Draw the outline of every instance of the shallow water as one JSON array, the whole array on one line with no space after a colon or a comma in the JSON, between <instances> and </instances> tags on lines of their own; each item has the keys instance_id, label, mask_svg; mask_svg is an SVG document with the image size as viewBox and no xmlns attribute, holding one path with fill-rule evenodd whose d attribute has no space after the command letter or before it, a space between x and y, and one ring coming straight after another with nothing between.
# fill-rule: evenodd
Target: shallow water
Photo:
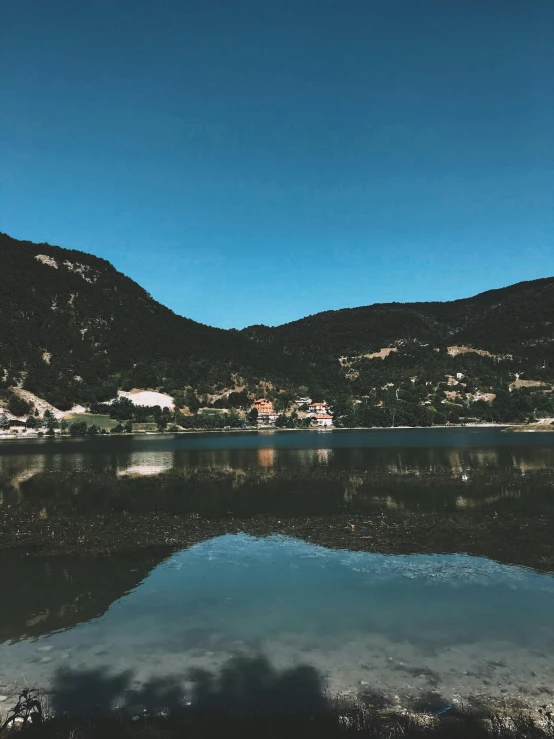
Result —
<instances>
[{"instance_id":1,"label":"shallow water","mask_svg":"<svg viewBox=\"0 0 554 739\"><path fill-rule=\"evenodd\" d=\"M534 695L552 684L554 633L554 577L465 555L396 556L328 550L286 537L259 539L241 535L216 538L178 553L161 563L137 586L111 604L101 616L39 638L5 642L0 648L0 662L4 676L22 674L43 686L63 681L63 671L127 673L128 687L169 675L186 682L195 667L217 673L236 654L263 655L278 669L310 665L332 692L361 691L367 686L391 698L400 693L404 699L434 690L447 699L481 692L501 696L501 691Z\"/></svg>"},{"instance_id":2,"label":"shallow water","mask_svg":"<svg viewBox=\"0 0 554 739\"><path fill-rule=\"evenodd\" d=\"M462 701L470 696L545 701L554 687L554 575L466 554L393 555L328 549L285 536L255 538L241 534L211 538L167 557L139 551L124 558L94 560L63 557L27 557L24 552L0 551L0 569L10 592L0 606L0 692L11 696L22 679L62 694L71 685L86 685L112 703L149 685L160 700L160 689L194 702L210 676L227 676L227 682L264 680L280 686L310 683L315 694L345 692L400 705L432 693L437 701ZM1 505L33 504L54 514L60 505L83 511L109 511L116 498L123 506L141 505L141 510L202 511L224 516L230 507L257 513L270 510L285 515L299 511L369 510L378 505L459 509L504 505L523 521L527 510L550 512L554 496L551 474L554 458L550 435L428 430L422 431L231 435L54 442L16 442L0 447ZM466 502L460 505L460 485Z\"/></svg>"}]
</instances>

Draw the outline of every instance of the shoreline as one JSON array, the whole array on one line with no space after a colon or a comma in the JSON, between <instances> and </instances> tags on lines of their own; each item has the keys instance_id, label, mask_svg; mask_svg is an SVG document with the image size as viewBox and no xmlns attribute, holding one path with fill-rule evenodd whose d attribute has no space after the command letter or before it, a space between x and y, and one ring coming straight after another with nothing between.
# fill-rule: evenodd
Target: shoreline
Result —
<instances>
[{"instance_id":1,"label":"shoreline","mask_svg":"<svg viewBox=\"0 0 554 739\"><path fill-rule=\"evenodd\" d=\"M483 699L473 696L462 702L459 697L449 703L437 690L428 691L407 701L362 687L355 696L349 691L335 693L322 689L298 695L298 687L287 682L278 696L274 696L272 687L256 691L252 685L239 702L230 685L216 695L219 701L224 698L224 710L214 712L201 694L198 701L173 700L168 708L157 695L140 701L140 692L129 690L125 695L108 694L102 698L110 705L95 706L95 710L90 710L90 701L82 689L71 697L82 704L81 710L62 711L54 707L59 700L62 706L69 696L52 690L31 690L40 701L43 720L22 731L26 735L47 739L54 736L58 739L98 739L105 736L143 739L184 736L218 739L223 736L281 739L285 736L307 739L338 739L345 736L373 737L377 739L394 736L416 739L454 739L473 736L483 739L498 739L500 729L505 739L515 739L524 735L542 739L554 738L554 725L545 713L554 707L551 701L541 705L539 698L526 700L516 692L501 697ZM251 656L236 658L234 667L257 663ZM270 676L279 678L279 668L269 665L266 669ZM13 731L20 729L23 718L14 721ZM8 715L6 706L0 713L0 724ZM177 693L183 693L183 684L176 682ZM19 691L13 691L13 703ZM291 711L291 697L296 710Z\"/></svg>"},{"instance_id":2,"label":"shoreline","mask_svg":"<svg viewBox=\"0 0 554 739\"><path fill-rule=\"evenodd\" d=\"M476 557L486 557L500 563L531 568L539 572L554 573L554 554L551 543L552 517L540 513L527 515L522 525L521 517L495 511L467 510L448 514L438 511L415 512L381 511L373 514L347 513L322 516L277 516L264 514L249 518L212 519L195 514L133 513L81 515L56 513L45 519L37 517L36 511L26 507L0 518L0 555L63 556L94 558L124 557L137 552L164 552L168 555L211 539L226 535L244 534L258 538L281 536L294 538L329 549L403 555L464 553Z\"/></svg>"},{"instance_id":3,"label":"shoreline","mask_svg":"<svg viewBox=\"0 0 554 739\"><path fill-rule=\"evenodd\" d=\"M423 431L455 429L494 429L502 432L513 433L522 432L527 433L554 432L554 424L509 424L484 423L480 424L457 424L426 426L404 426L342 427L312 428L285 428L271 427L257 428L213 429L196 428L173 431L139 431L99 434L92 436L75 436L58 433L53 436L44 434L33 433L29 434L0 434L0 441L17 441L35 439L43 440L109 438L156 436L174 436L178 435L203 434L272 433L306 432L319 434L324 433L356 431L377 431L416 430Z\"/></svg>"}]
</instances>

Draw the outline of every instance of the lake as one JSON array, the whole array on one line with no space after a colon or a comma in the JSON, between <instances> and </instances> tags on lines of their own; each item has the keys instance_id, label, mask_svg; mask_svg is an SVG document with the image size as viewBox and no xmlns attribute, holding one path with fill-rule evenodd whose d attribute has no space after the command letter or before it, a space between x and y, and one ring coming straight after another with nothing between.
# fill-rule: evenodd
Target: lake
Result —
<instances>
[{"instance_id":1,"label":"lake","mask_svg":"<svg viewBox=\"0 0 554 739\"><path fill-rule=\"evenodd\" d=\"M547 701L554 687L554 435L547 433L507 433L491 428L222 433L81 439L10 441L0 443L0 562L5 596L0 607L0 693L10 700L23 681L50 691L57 709L104 709L113 704L170 706L181 703L233 711L317 707L325 695L346 694L372 703L431 708L483 700L517 700L534 705Z\"/></svg>"}]
</instances>

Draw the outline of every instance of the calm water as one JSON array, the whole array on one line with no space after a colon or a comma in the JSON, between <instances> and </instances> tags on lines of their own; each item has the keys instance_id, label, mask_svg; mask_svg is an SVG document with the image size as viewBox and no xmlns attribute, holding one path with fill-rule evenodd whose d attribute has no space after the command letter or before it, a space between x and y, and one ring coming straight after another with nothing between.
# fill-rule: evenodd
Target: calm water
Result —
<instances>
[{"instance_id":1,"label":"calm water","mask_svg":"<svg viewBox=\"0 0 554 739\"><path fill-rule=\"evenodd\" d=\"M171 436L155 436L0 442L0 495L4 504L33 503L40 508L95 512L163 510L172 513L193 513L216 516L274 513L279 515L324 514L348 510L361 512L384 506L437 509L485 506L532 508L543 511L552 507L552 473L554 469L554 433L504 433L491 429L360 430L356 431L219 433Z\"/></svg>"},{"instance_id":2,"label":"calm water","mask_svg":"<svg viewBox=\"0 0 554 739\"><path fill-rule=\"evenodd\" d=\"M0 604L0 693L11 696L23 673L30 683L68 693L68 686L85 685L105 701L145 695L200 702L209 684L212 696L237 680L267 681L295 694L339 691L403 703L434 691L437 700L456 701L472 695L499 697L514 695L540 703L554 687L554 575L461 553L404 556L328 549L297 539L275 536L258 539L240 534L211 538L170 556L141 552L113 559L26 556L24 552L0 551L0 570L8 596ZM231 434L54 441L4 442L0 443L0 505L35 507L39 516L70 510L77 514L162 511L218 516L310 513L330 517L343 511L409 510L504 510L524 519L528 512L544 514L547 526L554 502L554 434L511 434L482 429Z\"/></svg>"}]
</instances>

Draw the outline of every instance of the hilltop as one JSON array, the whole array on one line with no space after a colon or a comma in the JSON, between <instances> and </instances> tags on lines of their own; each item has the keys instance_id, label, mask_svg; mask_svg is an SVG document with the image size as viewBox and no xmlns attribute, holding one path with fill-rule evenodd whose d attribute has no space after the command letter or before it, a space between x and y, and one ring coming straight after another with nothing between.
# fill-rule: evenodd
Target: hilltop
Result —
<instances>
[{"instance_id":1,"label":"hilltop","mask_svg":"<svg viewBox=\"0 0 554 739\"><path fill-rule=\"evenodd\" d=\"M542 347L551 351L554 338L554 277L517 283L509 287L488 291L469 298L446 302L399 303L375 304L363 307L322 312L278 327L250 326L242 332L254 340L307 352L323 351L335 357L373 353L402 342L416 341L437 346L466 345L498 353L526 354Z\"/></svg>"},{"instance_id":2,"label":"hilltop","mask_svg":"<svg viewBox=\"0 0 554 739\"><path fill-rule=\"evenodd\" d=\"M465 417L485 418L501 406L506 420L530 419L554 413L551 390L554 379L554 278L534 280L450 302L376 304L357 308L323 312L278 327L252 326L241 331L218 329L184 318L154 300L143 288L102 259L79 251L21 241L0 233L0 289L3 297L0 310L0 403L17 411L15 394L32 393L62 411L77 405L89 407L115 397L120 390L145 389L170 394L185 413L203 405L228 406L229 393L240 399L233 406L246 408L255 395L267 395L284 412L297 393L329 400L343 424L429 423ZM494 420L503 420L496 411Z\"/></svg>"}]
</instances>

